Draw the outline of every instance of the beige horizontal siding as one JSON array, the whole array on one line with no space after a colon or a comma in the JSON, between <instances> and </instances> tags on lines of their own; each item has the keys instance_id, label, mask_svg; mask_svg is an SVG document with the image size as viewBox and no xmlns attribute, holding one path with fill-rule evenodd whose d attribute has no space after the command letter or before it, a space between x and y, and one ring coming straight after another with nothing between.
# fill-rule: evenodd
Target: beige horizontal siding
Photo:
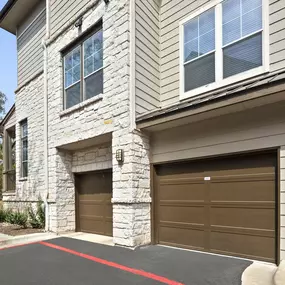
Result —
<instances>
[{"instance_id":1,"label":"beige horizontal siding","mask_svg":"<svg viewBox=\"0 0 285 285\"><path fill-rule=\"evenodd\" d=\"M142 114L158 108L160 104L160 36L159 13L159 9L158 0L136 0L135 10L136 14L136 27L135 31L136 43L135 67L136 71L135 77L136 77L135 89L136 95L136 114Z\"/></svg>"},{"instance_id":2,"label":"beige horizontal siding","mask_svg":"<svg viewBox=\"0 0 285 285\"><path fill-rule=\"evenodd\" d=\"M179 22L186 17L211 1L207 0L191 0L187 1L181 0L161 0L160 17L160 24L161 32L160 45L161 51L160 55L161 71L161 108L171 103L175 103L179 102ZM285 67L285 49L284 45L285 35L285 0L271 0L269 1L270 43L270 68L272 72Z\"/></svg>"},{"instance_id":3,"label":"beige horizontal siding","mask_svg":"<svg viewBox=\"0 0 285 285\"><path fill-rule=\"evenodd\" d=\"M52 36L53 34L61 29L63 25L64 25L70 20L74 18L90 1L88 0L62 0L60 1L56 0L52 0L51 3L51 32Z\"/></svg>"},{"instance_id":4,"label":"beige horizontal siding","mask_svg":"<svg viewBox=\"0 0 285 285\"><path fill-rule=\"evenodd\" d=\"M45 10L36 15L34 19L30 19L30 23L28 26L25 22L25 29L18 28L23 31L17 39L18 61L18 85L21 85L27 81L37 73L43 69L43 59L42 40L45 36L46 16Z\"/></svg>"},{"instance_id":5,"label":"beige horizontal siding","mask_svg":"<svg viewBox=\"0 0 285 285\"><path fill-rule=\"evenodd\" d=\"M159 132L153 133L151 144L152 148L152 163L158 163L183 159L189 159L230 153L276 147L281 145L285 145L285 123L284 106L276 103L275 106L270 108L267 106L222 116L179 127L174 128ZM266 111L267 116L263 116Z\"/></svg>"}]
</instances>

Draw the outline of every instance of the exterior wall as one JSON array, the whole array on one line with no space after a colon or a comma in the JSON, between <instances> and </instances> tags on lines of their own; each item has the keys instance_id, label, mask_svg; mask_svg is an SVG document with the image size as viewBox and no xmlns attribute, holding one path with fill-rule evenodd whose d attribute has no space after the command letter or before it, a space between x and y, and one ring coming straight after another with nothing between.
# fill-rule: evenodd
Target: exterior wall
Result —
<instances>
[{"instance_id":1,"label":"exterior wall","mask_svg":"<svg viewBox=\"0 0 285 285\"><path fill-rule=\"evenodd\" d=\"M111 146L107 145L102 145L102 146L87 148L89 149L80 150L73 153L72 162L72 172L75 173L94 171L113 168L112 167L112 150Z\"/></svg>"},{"instance_id":2,"label":"exterior wall","mask_svg":"<svg viewBox=\"0 0 285 285\"><path fill-rule=\"evenodd\" d=\"M160 104L160 42L159 3L161 1L155 0L148 1L142 0L135 0L136 4L135 8L136 12L135 16L136 18L135 42L136 46L136 54L135 58L136 64L136 88L135 92L136 96L136 113L139 115L158 108Z\"/></svg>"},{"instance_id":3,"label":"exterior wall","mask_svg":"<svg viewBox=\"0 0 285 285\"><path fill-rule=\"evenodd\" d=\"M46 20L45 5L45 1L41 1L35 8L33 13L18 27L17 32L17 40L18 62L18 86L20 86L29 80L41 71L43 70L43 57L42 40L45 34Z\"/></svg>"},{"instance_id":4,"label":"exterior wall","mask_svg":"<svg viewBox=\"0 0 285 285\"><path fill-rule=\"evenodd\" d=\"M160 38L161 55L161 107L174 104L179 102L179 22L187 16L198 9L208 4L212 0L186 1L175 0L171 1L167 0L161 0L160 17L161 39ZM270 25L269 29L270 37L270 71L275 71L285 67L285 52L284 48L285 32L285 20L284 16L285 10L285 0L276 1L274 0L268 0L270 5L269 8L269 19Z\"/></svg>"},{"instance_id":5,"label":"exterior wall","mask_svg":"<svg viewBox=\"0 0 285 285\"><path fill-rule=\"evenodd\" d=\"M43 131L44 133L43 120L44 105L43 100L43 75L40 75L33 81L21 89L16 95L16 144L16 191L15 193L3 196L3 200L8 208L18 207L22 208L26 207L31 203L38 201L39 197L43 197L45 192L44 175L44 148ZM21 147L20 122L25 119L27 119L28 125L28 157L29 161L28 166L28 178L26 179L21 178ZM20 201L22 203L15 203Z\"/></svg>"},{"instance_id":6,"label":"exterior wall","mask_svg":"<svg viewBox=\"0 0 285 285\"><path fill-rule=\"evenodd\" d=\"M62 1L55 0L51 0L50 3L51 19L51 33L52 35L57 32L61 30L64 25L68 22L74 19L74 17L77 17L78 13L91 1L85 0L60 0ZM92 1L95 2L94 0Z\"/></svg>"},{"instance_id":7,"label":"exterior wall","mask_svg":"<svg viewBox=\"0 0 285 285\"><path fill-rule=\"evenodd\" d=\"M92 150L84 152L79 151L74 154L61 150L66 145L112 133L112 160L110 165L110 152L102 155L107 160L104 165L113 168L113 215L114 225L113 230L114 242L126 246L134 246L150 242L150 193L148 145L148 139L145 135L130 130L129 97L130 93L129 76L130 70L129 66L130 58L129 27L129 0L111 1L106 7L104 0L84 14L82 28L83 32L101 19L103 23L103 39L104 95L99 98L92 98L78 105L64 111L62 106L63 86L61 55L60 50L80 35L78 29L72 25L59 35L52 37L48 44L48 78L49 156L49 197L52 204L50 212L51 230L56 232L71 231L75 230L75 220L74 216L75 206L74 199L75 193L73 171L82 171L98 169L101 162L96 162L97 157ZM122 165L118 164L115 158L116 149L123 149L125 159ZM89 159L81 165L83 155ZM98 154L107 150L98 149ZM127 223L122 219L128 215Z\"/></svg>"},{"instance_id":8,"label":"exterior wall","mask_svg":"<svg viewBox=\"0 0 285 285\"><path fill-rule=\"evenodd\" d=\"M280 235L281 241L280 239L281 255L281 259L285 260L285 146L283 145L280 150L280 191L281 189L280 198L280 204L281 202L280 211L281 216L280 221L281 228L280 231Z\"/></svg>"},{"instance_id":9,"label":"exterior wall","mask_svg":"<svg viewBox=\"0 0 285 285\"><path fill-rule=\"evenodd\" d=\"M285 191L285 147L285 120L284 109L285 103L271 105L233 114L221 116L216 118L155 133L151 137L152 162L157 163L214 156L229 154L247 151L254 151L271 148L281 149L280 154L280 162L281 202L280 206L281 214L280 220L281 228L280 227L281 240L280 244L281 248L281 259L285 259Z\"/></svg>"}]
</instances>

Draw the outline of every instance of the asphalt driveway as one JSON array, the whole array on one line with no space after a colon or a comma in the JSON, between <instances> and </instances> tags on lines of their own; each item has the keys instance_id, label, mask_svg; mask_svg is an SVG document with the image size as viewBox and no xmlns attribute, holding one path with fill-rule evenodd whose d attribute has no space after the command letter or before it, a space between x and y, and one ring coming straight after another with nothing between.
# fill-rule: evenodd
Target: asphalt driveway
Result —
<instances>
[{"instance_id":1,"label":"asphalt driveway","mask_svg":"<svg viewBox=\"0 0 285 285\"><path fill-rule=\"evenodd\" d=\"M58 238L42 242L0 250L0 284L11 285L29 285L33 284L50 285L90 285L96 284L100 285L109 284L123 285L134 284L167 284L176 285L180 284L199 285L240 285L241 275L245 268L249 266L251 262L232 258L222 257L158 246L149 246L133 250L96 244L69 238Z\"/></svg>"}]
</instances>

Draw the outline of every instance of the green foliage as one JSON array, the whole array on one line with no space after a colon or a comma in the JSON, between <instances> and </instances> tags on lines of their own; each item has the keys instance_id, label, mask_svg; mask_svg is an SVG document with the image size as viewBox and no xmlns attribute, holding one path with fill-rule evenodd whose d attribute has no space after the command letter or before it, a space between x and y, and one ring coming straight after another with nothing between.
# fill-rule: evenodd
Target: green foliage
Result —
<instances>
[{"instance_id":1,"label":"green foliage","mask_svg":"<svg viewBox=\"0 0 285 285\"><path fill-rule=\"evenodd\" d=\"M27 228L28 218L28 216L26 212L25 212L15 211L17 212L13 212L11 216L12 220L11 219L11 224L15 224L20 226L24 228Z\"/></svg>"},{"instance_id":2,"label":"green foliage","mask_svg":"<svg viewBox=\"0 0 285 285\"><path fill-rule=\"evenodd\" d=\"M6 216L6 212L2 207L0 210L0 223L1 223L5 222Z\"/></svg>"},{"instance_id":3,"label":"green foliage","mask_svg":"<svg viewBox=\"0 0 285 285\"><path fill-rule=\"evenodd\" d=\"M28 211L29 217L29 221L32 227L35 228L40 229L45 227L45 212L43 207L42 206L43 202L42 201L38 201L37 206L36 212L33 210L31 206L29 207Z\"/></svg>"},{"instance_id":4,"label":"green foliage","mask_svg":"<svg viewBox=\"0 0 285 285\"><path fill-rule=\"evenodd\" d=\"M3 213L4 221L11 224L18 225L24 228L27 228L28 222L28 216L26 212L14 211L13 211L9 209L5 211L4 209Z\"/></svg>"}]
</instances>

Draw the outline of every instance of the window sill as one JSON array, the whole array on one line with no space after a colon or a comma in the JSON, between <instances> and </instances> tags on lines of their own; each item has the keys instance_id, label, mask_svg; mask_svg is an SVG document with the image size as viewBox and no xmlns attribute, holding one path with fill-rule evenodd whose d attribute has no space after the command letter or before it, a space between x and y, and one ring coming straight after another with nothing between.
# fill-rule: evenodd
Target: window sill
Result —
<instances>
[{"instance_id":1,"label":"window sill","mask_svg":"<svg viewBox=\"0 0 285 285\"><path fill-rule=\"evenodd\" d=\"M103 94L100 94L96 96L82 102L70 108L64 110L60 112L60 117L62 117L66 116L83 108L89 105L99 101L103 99Z\"/></svg>"},{"instance_id":2,"label":"window sill","mask_svg":"<svg viewBox=\"0 0 285 285\"><path fill-rule=\"evenodd\" d=\"M16 191L15 190L13 191L4 192L3 191L2 196L16 196Z\"/></svg>"},{"instance_id":3,"label":"window sill","mask_svg":"<svg viewBox=\"0 0 285 285\"><path fill-rule=\"evenodd\" d=\"M28 177L23 177L19 179L20 182L25 181L29 180L28 179Z\"/></svg>"},{"instance_id":4,"label":"window sill","mask_svg":"<svg viewBox=\"0 0 285 285\"><path fill-rule=\"evenodd\" d=\"M186 92L180 91L180 101L194 97L198 97L203 94L212 92L223 88L229 86L234 85L242 81L246 81L251 79L265 74L269 72L269 68L264 67L266 66L262 66L255 69L247 71L243 73L235 75L226 79L219 83L215 82ZM180 78L181 82L180 90L183 90L183 82L184 78Z\"/></svg>"}]
</instances>

